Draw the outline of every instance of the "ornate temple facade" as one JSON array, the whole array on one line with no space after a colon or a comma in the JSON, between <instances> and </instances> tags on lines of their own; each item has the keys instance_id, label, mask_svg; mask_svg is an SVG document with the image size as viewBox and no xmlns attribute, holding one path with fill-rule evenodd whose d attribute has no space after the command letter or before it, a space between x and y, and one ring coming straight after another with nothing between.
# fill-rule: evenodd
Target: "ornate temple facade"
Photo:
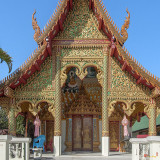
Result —
<instances>
[{"instance_id":1,"label":"ornate temple facade","mask_svg":"<svg viewBox=\"0 0 160 160\"><path fill-rule=\"evenodd\" d=\"M26 119L26 127L25 136L31 135L30 123L34 120L36 115L39 115L41 122L40 133L46 136L46 142L48 145L53 138L55 156L59 156L64 151L89 151L102 152L102 155L108 155L109 150L114 151L119 151L121 143L123 140L123 127L121 122L125 114L131 126L143 116L147 115L149 122L149 130L148 134L151 136L156 136L156 118L160 112L159 104L160 102L160 80L145 69L131 56L129 52L125 49L124 44L128 37L127 31L130 21L130 14L128 10L126 20L120 31L114 23L103 4L102 0L64 0L59 2L55 12L43 30L40 29L36 20L34 11L32 18L32 24L35 31L34 38L38 45L38 47L22 66L21 66L13 73L2 81L0 85L0 105L7 111L9 119L9 134L16 135L16 116L21 113L25 115Z\"/></svg>"}]
</instances>

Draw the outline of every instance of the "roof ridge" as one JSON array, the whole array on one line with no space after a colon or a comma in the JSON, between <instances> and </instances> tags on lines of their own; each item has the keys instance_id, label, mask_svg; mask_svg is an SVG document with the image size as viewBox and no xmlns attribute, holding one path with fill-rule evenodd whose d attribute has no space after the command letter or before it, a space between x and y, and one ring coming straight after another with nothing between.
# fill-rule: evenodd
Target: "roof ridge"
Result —
<instances>
[{"instance_id":1,"label":"roof ridge","mask_svg":"<svg viewBox=\"0 0 160 160\"><path fill-rule=\"evenodd\" d=\"M121 47L120 45L116 45L118 46L118 51L120 48L124 51L120 53L123 57L123 59L129 61L129 65L130 64L133 69L134 67L134 72L136 69L136 73L137 72L143 77L147 79L146 80L150 79L149 80L151 83L153 83L151 82L158 84L156 85L160 86L160 78L156 76L149 71L141 65L139 61L134 58L130 53L125 47L126 46ZM137 65L133 67L133 64ZM140 71L137 71L138 69ZM141 74L140 72L141 70Z\"/></svg>"},{"instance_id":2,"label":"roof ridge","mask_svg":"<svg viewBox=\"0 0 160 160\"><path fill-rule=\"evenodd\" d=\"M100 4L100 6L102 10L101 11L103 10L105 12L101 13L106 17L104 18L108 18L109 22L113 25L116 31L120 34L120 30L117 26L112 18L108 12L105 6L104 5L102 0L98 0L98 1ZM96 2L97 0L94 1Z\"/></svg>"},{"instance_id":3,"label":"roof ridge","mask_svg":"<svg viewBox=\"0 0 160 160\"><path fill-rule=\"evenodd\" d=\"M100 16L103 17L104 22L105 26L107 26L108 29L115 37L120 43L122 46L127 39L122 36L122 30L121 32L119 28L115 23L113 19L112 19L105 6L102 0L92 0L93 3L94 1L95 6L98 10L98 13L100 13ZM47 23L41 31L41 33L39 37L38 38L37 43L41 43L46 36L50 34L50 32L49 32L57 23L59 19L59 18L64 11L65 7L66 7L69 0L59 0L59 1L56 8L53 13L53 14L50 18ZM125 25L122 26L125 27ZM125 31L127 32L126 29Z\"/></svg>"},{"instance_id":4,"label":"roof ridge","mask_svg":"<svg viewBox=\"0 0 160 160\"><path fill-rule=\"evenodd\" d=\"M43 40L47 35L49 30L52 29L53 25L56 24L59 19L60 14L65 7L67 7L64 5L67 5L68 0L59 0L57 6L52 15L45 26L44 27L41 32L41 34L37 41L37 43L39 43L43 41Z\"/></svg>"},{"instance_id":5,"label":"roof ridge","mask_svg":"<svg viewBox=\"0 0 160 160\"><path fill-rule=\"evenodd\" d=\"M12 80L12 79L16 78L16 76L21 74L23 72L27 70L34 61L39 55L39 53L40 53L45 49L46 45L44 43L44 45L35 49L27 59L24 63L21 63L23 64L19 66L21 67L19 67L13 72L4 78L0 81L0 90L2 86L3 88L3 84L4 84L8 81Z\"/></svg>"},{"instance_id":6,"label":"roof ridge","mask_svg":"<svg viewBox=\"0 0 160 160\"><path fill-rule=\"evenodd\" d=\"M101 13L101 17L103 14L104 21L105 19L104 23L108 28L112 34L113 35L114 35L117 40L120 41L121 45L125 43L124 42L128 39L124 39L124 36L123 38L120 30L117 26L112 18L108 12L104 4L103 5L103 0L94 0L94 1L97 6L98 7L102 8L98 11ZM115 35L115 33L113 33L112 29L114 29L114 32L117 32L118 35ZM106 24L109 23L110 23L110 25ZM111 24L112 26L112 27L110 26ZM108 22L105 22L106 21Z\"/></svg>"}]
</instances>

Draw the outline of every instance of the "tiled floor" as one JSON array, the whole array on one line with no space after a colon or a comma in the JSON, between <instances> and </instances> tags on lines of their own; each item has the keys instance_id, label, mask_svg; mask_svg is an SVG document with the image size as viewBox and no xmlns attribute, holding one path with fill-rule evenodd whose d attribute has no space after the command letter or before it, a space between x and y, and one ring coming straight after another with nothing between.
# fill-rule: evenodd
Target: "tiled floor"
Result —
<instances>
[{"instance_id":1,"label":"tiled floor","mask_svg":"<svg viewBox=\"0 0 160 160\"><path fill-rule=\"evenodd\" d=\"M131 159L131 154L123 153L115 152L111 152L109 157L105 157L100 154L102 153L98 153L84 152L73 152L69 153L66 153L59 157L54 157L53 154L46 153L48 154L43 154L42 159L43 160L131 160L132 158ZM30 158L30 160L33 160L33 158ZM33 157L33 155L30 156Z\"/></svg>"}]
</instances>

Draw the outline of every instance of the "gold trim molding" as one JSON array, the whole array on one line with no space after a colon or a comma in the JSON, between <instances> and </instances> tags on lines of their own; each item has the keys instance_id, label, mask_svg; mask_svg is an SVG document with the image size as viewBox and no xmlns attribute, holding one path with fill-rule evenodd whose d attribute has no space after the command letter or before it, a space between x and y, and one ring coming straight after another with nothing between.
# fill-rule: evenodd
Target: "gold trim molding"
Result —
<instances>
[{"instance_id":1,"label":"gold trim molding","mask_svg":"<svg viewBox=\"0 0 160 160\"><path fill-rule=\"evenodd\" d=\"M20 113L22 110L20 106L21 105L17 105L14 107L15 115L15 116L19 115L17 114Z\"/></svg>"},{"instance_id":2,"label":"gold trim molding","mask_svg":"<svg viewBox=\"0 0 160 160\"><path fill-rule=\"evenodd\" d=\"M35 117L41 109L40 103L38 106L31 104L33 105L29 104L29 110Z\"/></svg>"},{"instance_id":3,"label":"gold trim molding","mask_svg":"<svg viewBox=\"0 0 160 160\"><path fill-rule=\"evenodd\" d=\"M122 107L125 113L129 116L131 116L131 115L134 111L136 107L135 108L136 104L137 103L132 103L132 101L127 101L124 103L122 103ZM126 104L125 105L125 103L126 103Z\"/></svg>"},{"instance_id":4,"label":"gold trim molding","mask_svg":"<svg viewBox=\"0 0 160 160\"><path fill-rule=\"evenodd\" d=\"M51 116L55 117L55 106L53 104L49 104L49 106L48 111L53 115Z\"/></svg>"},{"instance_id":5,"label":"gold trim molding","mask_svg":"<svg viewBox=\"0 0 160 160\"><path fill-rule=\"evenodd\" d=\"M110 117L114 111L115 110L115 106L117 102L116 101L112 101L109 105L107 109L108 111L108 117Z\"/></svg>"},{"instance_id":6,"label":"gold trim molding","mask_svg":"<svg viewBox=\"0 0 160 160\"><path fill-rule=\"evenodd\" d=\"M103 85L103 72L101 68L100 69L99 65L92 63L88 63L84 65L84 62L79 62L78 65L73 63L68 65L65 65L61 71L61 77L60 75L61 79L61 87L63 86L67 78L67 68L71 67L75 67L76 69L76 75L82 80L85 78L88 73L86 68L89 66L91 66L96 67L97 73L97 78L99 82L101 85L102 87Z\"/></svg>"}]
</instances>

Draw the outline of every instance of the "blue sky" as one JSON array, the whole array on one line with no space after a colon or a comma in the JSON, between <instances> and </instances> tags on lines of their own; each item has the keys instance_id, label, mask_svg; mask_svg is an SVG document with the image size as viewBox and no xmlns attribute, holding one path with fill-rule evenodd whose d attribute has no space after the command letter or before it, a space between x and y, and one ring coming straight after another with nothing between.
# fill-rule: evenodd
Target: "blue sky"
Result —
<instances>
[{"instance_id":1,"label":"blue sky","mask_svg":"<svg viewBox=\"0 0 160 160\"><path fill-rule=\"evenodd\" d=\"M126 16L127 16L126 9L127 7L130 12L131 16L131 21L130 26L128 30L129 37L125 45L128 50L144 67L157 76L160 77L160 52L159 48L160 38L160 8L160 0L103 0L103 1L109 13L116 24L120 29L123 24ZM34 32L32 28L32 14L35 8L37 12L36 15L38 23L41 29L43 28L53 13L57 5L58 0L48 0L44 1L40 0L29 0L25 1L21 0L5 0L1 0L0 5L1 5L0 14L0 47L13 57L13 71L17 69L31 54L37 47L37 45L33 38ZM0 80L8 75L8 66L3 62L0 66Z\"/></svg>"}]
</instances>

